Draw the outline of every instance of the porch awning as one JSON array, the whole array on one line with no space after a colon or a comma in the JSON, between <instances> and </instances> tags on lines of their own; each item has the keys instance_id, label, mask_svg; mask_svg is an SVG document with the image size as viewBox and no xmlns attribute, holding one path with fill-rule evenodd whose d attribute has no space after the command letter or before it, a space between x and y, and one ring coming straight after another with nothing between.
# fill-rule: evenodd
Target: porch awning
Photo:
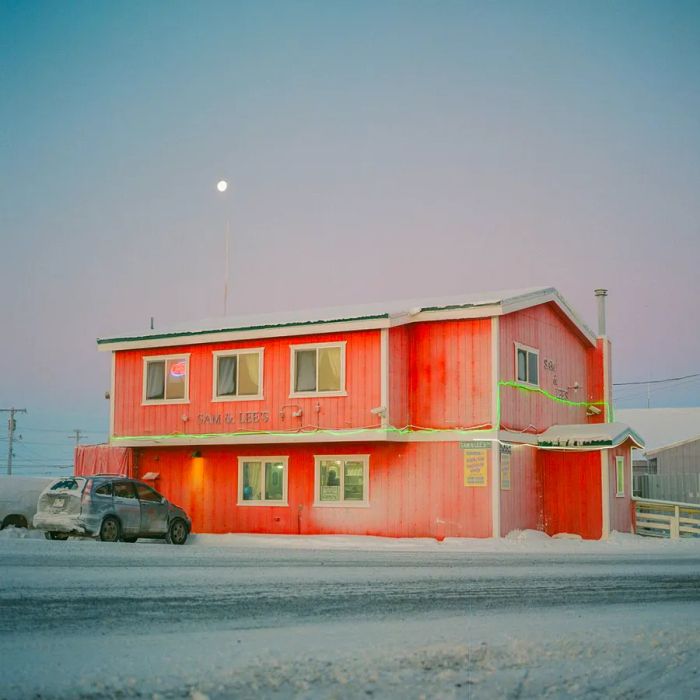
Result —
<instances>
[{"instance_id":1,"label":"porch awning","mask_svg":"<svg viewBox=\"0 0 700 700\"><path fill-rule=\"evenodd\" d=\"M607 423L557 425L552 426L538 436L537 444L542 447L581 448L614 447L623 443L628 439L632 441L636 447L643 448L645 443L643 439L627 424L619 422Z\"/></svg>"}]
</instances>

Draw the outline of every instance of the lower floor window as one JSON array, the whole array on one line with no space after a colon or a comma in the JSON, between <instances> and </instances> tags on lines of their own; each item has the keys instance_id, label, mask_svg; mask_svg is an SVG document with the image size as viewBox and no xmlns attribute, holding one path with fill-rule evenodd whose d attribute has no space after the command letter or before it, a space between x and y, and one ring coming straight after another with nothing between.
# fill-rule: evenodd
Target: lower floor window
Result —
<instances>
[{"instance_id":1,"label":"lower floor window","mask_svg":"<svg viewBox=\"0 0 700 700\"><path fill-rule=\"evenodd\" d=\"M316 456L315 475L315 505L364 505L368 503L368 463L369 459L367 455L354 455L350 456Z\"/></svg>"},{"instance_id":2,"label":"lower floor window","mask_svg":"<svg viewBox=\"0 0 700 700\"><path fill-rule=\"evenodd\" d=\"M246 457L239 458L238 499L239 504L280 504L287 505L287 457Z\"/></svg>"}]
</instances>

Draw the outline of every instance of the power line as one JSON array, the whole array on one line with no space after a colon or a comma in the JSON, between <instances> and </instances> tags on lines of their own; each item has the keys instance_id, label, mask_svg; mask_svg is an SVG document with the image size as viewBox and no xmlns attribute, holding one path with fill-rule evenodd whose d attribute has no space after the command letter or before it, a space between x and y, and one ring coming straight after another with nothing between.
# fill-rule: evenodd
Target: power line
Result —
<instances>
[{"instance_id":1,"label":"power line","mask_svg":"<svg viewBox=\"0 0 700 700\"><path fill-rule=\"evenodd\" d=\"M54 429L35 427L25 427L24 430L27 431L45 432L56 433L64 433L71 430L67 429ZM93 429L87 430L87 432L94 433L105 433L107 432L103 427L99 429Z\"/></svg>"},{"instance_id":2,"label":"power line","mask_svg":"<svg viewBox=\"0 0 700 700\"><path fill-rule=\"evenodd\" d=\"M621 389L617 389L617 396L624 397L639 394L641 386L646 386L646 389L643 393L647 391L655 392L673 390L686 387L700 382L700 376L690 379L680 380L671 384L663 385L659 386L658 383L652 389L650 385L632 385Z\"/></svg>"},{"instance_id":3,"label":"power line","mask_svg":"<svg viewBox=\"0 0 700 700\"><path fill-rule=\"evenodd\" d=\"M613 386L623 386L642 385L663 383L667 382L683 380L698 377L700 377L700 373L691 374L683 376L664 379L641 381L623 382L613 383Z\"/></svg>"},{"instance_id":4,"label":"power line","mask_svg":"<svg viewBox=\"0 0 700 700\"><path fill-rule=\"evenodd\" d=\"M694 385L700 382L700 377L693 379L687 380L666 386L658 386L655 388L648 387L643 391L634 391L634 388L631 393L623 394L616 394L614 399L618 402L646 396L649 401L651 395L667 391L673 391L681 389L694 388L692 385Z\"/></svg>"}]
</instances>

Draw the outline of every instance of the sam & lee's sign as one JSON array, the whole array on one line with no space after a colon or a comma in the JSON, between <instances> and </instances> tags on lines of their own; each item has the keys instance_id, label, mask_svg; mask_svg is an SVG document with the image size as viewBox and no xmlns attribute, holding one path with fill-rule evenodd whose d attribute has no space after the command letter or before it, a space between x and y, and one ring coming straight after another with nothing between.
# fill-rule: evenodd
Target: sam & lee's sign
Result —
<instances>
[{"instance_id":1,"label":"sam & lee's sign","mask_svg":"<svg viewBox=\"0 0 700 700\"><path fill-rule=\"evenodd\" d=\"M270 419L270 413L267 411L254 411L250 412L228 413L216 414L202 413L198 414L197 420L200 425L223 425L242 424L240 425L267 423Z\"/></svg>"}]
</instances>

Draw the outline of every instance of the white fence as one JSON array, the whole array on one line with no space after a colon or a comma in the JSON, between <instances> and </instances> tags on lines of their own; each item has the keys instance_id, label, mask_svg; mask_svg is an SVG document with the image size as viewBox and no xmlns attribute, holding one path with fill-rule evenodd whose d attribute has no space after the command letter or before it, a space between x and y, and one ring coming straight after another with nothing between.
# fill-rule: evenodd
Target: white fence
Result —
<instances>
[{"instance_id":1,"label":"white fence","mask_svg":"<svg viewBox=\"0 0 700 700\"><path fill-rule=\"evenodd\" d=\"M682 537L700 537L700 507L694 504L645 500L637 499L635 508L636 512L636 533L642 535L675 539Z\"/></svg>"},{"instance_id":2,"label":"white fence","mask_svg":"<svg viewBox=\"0 0 700 700\"><path fill-rule=\"evenodd\" d=\"M633 480L634 496L646 500L687 503L700 505L700 473L676 473L678 474L636 475Z\"/></svg>"}]
</instances>

